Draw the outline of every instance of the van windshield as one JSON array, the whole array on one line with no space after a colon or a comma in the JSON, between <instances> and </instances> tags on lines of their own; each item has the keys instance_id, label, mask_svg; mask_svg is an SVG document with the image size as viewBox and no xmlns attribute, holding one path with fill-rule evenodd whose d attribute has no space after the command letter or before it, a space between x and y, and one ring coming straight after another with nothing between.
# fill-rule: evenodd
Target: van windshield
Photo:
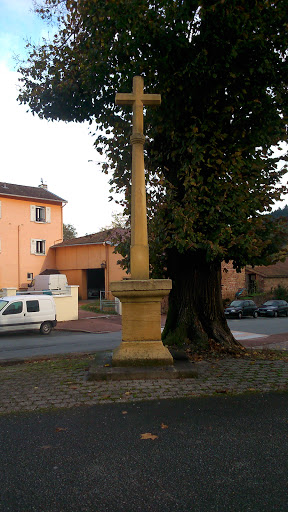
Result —
<instances>
[{"instance_id":1,"label":"van windshield","mask_svg":"<svg viewBox=\"0 0 288 512\"><path fill-rule=\"evenodd\" d=\"M4 308L7 303L8 305L8 301L0 300L0 311Z\"/></svg>"}]
</instances>

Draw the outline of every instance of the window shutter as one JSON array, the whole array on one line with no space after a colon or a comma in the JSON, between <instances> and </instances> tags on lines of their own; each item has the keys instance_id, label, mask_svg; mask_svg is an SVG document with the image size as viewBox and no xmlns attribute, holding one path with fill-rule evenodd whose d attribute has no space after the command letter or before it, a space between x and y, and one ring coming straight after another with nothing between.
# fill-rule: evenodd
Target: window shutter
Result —
<instances>
[{"instance_id":1,"label":"window shutter","mask_svg":"<svg viewBox=\"0 0 288 512\"><path fill-rule=\"evenodd\" d=\"M51 223L51 207L46 207L46 221L47 223Z\"/></svg>"},{"instance_id":2,"label":"window shutter","mask_svg":"<svg viewBox=\"0 0 288 512\"><path fill-rule=\"evenodd\" d=\"M30 246L30 250L31 254L36 254L36 239L31 239Z\"/></svg>"},{"instance_id":3,"label":"window shutter","mask_svg":"<svg viewBox=\"0 0 288 512\"><path fill-rule=\"evenodd\" d=\"M30 205L30 221L35 221L36 219L36 206L34 205Z\"/></svg>"}]
</instances>

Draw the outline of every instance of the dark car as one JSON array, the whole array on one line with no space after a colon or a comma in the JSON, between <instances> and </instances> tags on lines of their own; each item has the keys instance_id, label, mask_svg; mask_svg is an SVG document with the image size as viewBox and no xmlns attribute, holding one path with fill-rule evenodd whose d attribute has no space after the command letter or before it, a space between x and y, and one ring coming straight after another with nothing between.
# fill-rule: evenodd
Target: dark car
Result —
<instances>
[{"instance_id":1,"label":"dark car","mask_svg":"<svg viewBox=\"0 0 288 512\"><path fill-rule=\"evenodd\" d=\"M288 303L284 300L270 300L268 301L267 301L262 305L258 308L258 312L259 316L270 316L274 317L281 316L287 316L288 314Z\"/></svg>"},{"instance_id":2,"label":"dark car","mask_svg":"<svg viewBox=\"0 0 288 512\"><path fill-rule=\"evenodd\" d=\"M257 319L258 314L257 307L253 300L233 300L229 306L225 308L224 312L226 317L236 317L240 319L245 316L252 316Z\"/></svg>"}]
</instances>

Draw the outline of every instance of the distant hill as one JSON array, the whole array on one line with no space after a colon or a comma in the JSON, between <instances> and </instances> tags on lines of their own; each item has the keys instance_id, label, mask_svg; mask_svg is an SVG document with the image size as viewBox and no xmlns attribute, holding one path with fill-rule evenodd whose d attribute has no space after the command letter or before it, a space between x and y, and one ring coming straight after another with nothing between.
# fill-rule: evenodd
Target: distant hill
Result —
<instances>
[{"instance_id":1,"label":"distant hill","mask_svg":"<svg viewBox=\"0 0 288 512\"><path fill-rule=\"evenodd\" d=\"M283 217L287 217L288 219L288 205L286 205L286 206L282 208L278 208L278 209L272 212L271 213L270 215L275 218Z\"/></svg>"}]
</instances>

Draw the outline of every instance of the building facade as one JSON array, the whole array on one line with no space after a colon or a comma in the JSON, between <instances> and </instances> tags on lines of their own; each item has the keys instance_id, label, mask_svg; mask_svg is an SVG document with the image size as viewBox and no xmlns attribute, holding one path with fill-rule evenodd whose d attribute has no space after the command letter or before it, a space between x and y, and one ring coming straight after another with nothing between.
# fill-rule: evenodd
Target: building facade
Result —
<instances>
[{"instance_id":1,"label":"building facade","mask_svg":"<svg viewBox=\"0 0 288 512\"><path fill-rule=\"evenodd\" d=\"M48 190L43 184L38 187L32 187L0 182L0 288L7 287L27 288L34 276L46 268L54 267L54 254L49 250L52 245L63 240L63 207L66 201Z\"/></svg>"},{"instance_id":2,"label":"building facade","mask_svg":"<svg viewBox=\"0 0 288 512\"><path fill-rule=\"evenodd\" d=\"M128 276L126 273L117 263L121 256L114 253L115 247L110 240L113 238L113 230L105 230L100 232L64 241L62 243L54 245L51 249L55 254L55 268L61 273L66 274L68 283L79 286L79 299L98 298L101 291L109 295L111 281L119 281Z\"/></svg>"},{"instance_id":3,"label":"building facade","mask_svg":"<svg viewBox=\"0 0 288 512\"><path fill-rule=\"evenodd\" d=\"M269 293L279 286L286 288L288 288L288 258L284 261L280 261L272 265L266 266L254 266L256 267L247 266L245 270L246 274L246 287L249 293Z\"/></svg>"}]
</instances>

